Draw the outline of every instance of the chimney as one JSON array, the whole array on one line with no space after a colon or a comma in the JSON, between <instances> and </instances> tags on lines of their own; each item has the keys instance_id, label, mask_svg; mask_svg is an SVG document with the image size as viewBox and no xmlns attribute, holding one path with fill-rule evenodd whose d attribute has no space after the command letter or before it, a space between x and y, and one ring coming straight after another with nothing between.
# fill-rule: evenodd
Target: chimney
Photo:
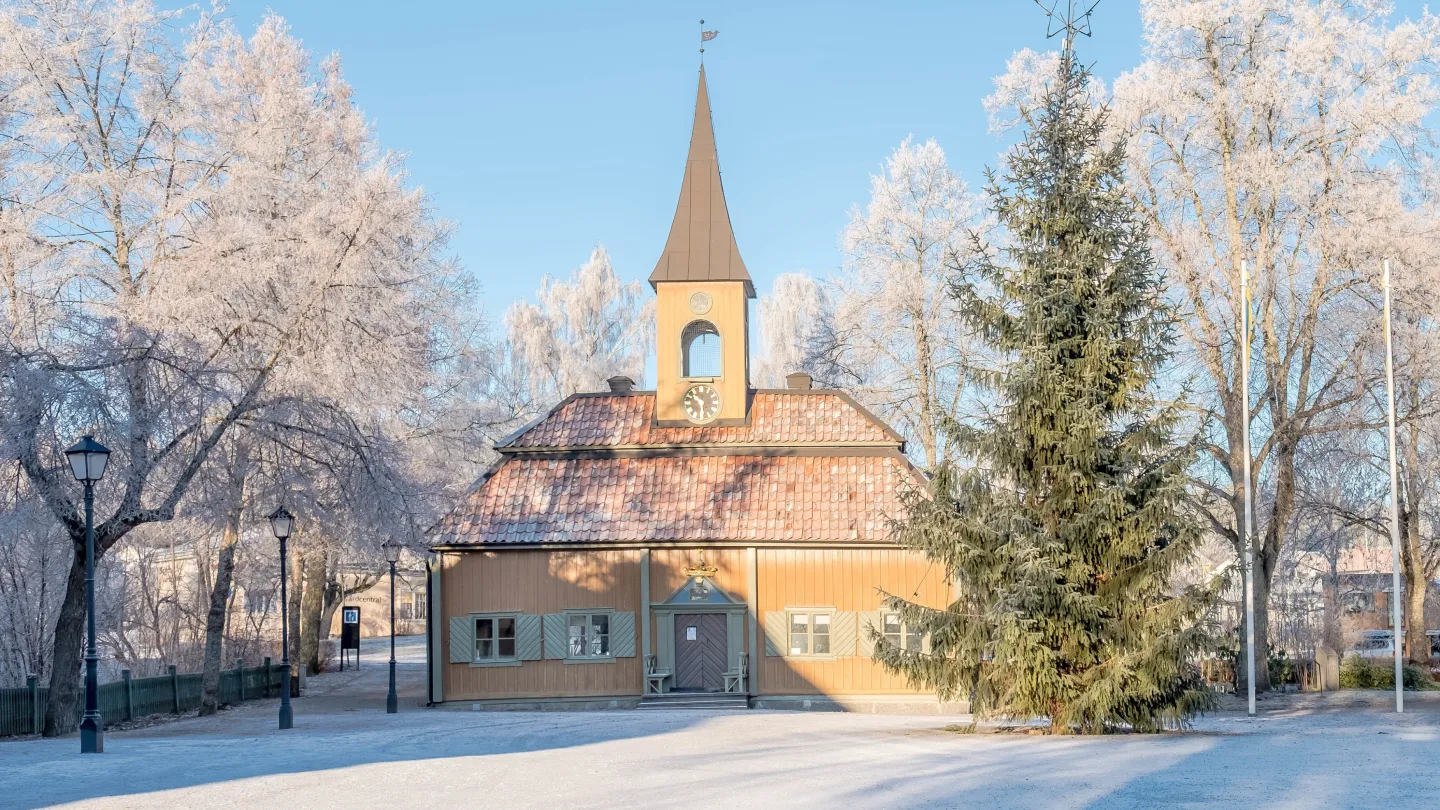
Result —
<instances>
[{"instance_id":1,"label":"chimney","mask_svg":"<svg viewBox=\"0 0 1440 810\"><path fill-rule=\"evenodd\" d=\"M616 393L631 393L634 389L634 382L629 376L618 375L608 378L609 392Z\"/></svg>"},{"instance_id":2,"label":"chimney","mask_svg":"<svg viewBox=\"0 0 1440 810\"><path fill-rule=\"evenodd\" d=\"M802 371L797 371L786 376L787 388L793 390L811 390L813 380L810 374Z\"/></svg>"}]
</instances>

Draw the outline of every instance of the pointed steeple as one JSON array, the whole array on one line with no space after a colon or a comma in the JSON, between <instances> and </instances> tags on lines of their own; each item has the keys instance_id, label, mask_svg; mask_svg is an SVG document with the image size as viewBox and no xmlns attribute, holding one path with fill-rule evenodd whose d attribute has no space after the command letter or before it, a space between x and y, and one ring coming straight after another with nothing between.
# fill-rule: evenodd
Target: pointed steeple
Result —
<instances>
[{"instance_id":1,"label":"pointed steeple","mask_svg":"<svg viewBox=\"0 0 1440 810\"><path fill-rule=\"evenodd\" d=\"M736 244L722 187L703 64L700 71L694 120L688 156L678 204L664 251L649 279L651 283L674 281L743 281L747 298L755 298L754 288Z\"/></svg>"}]
</instances>

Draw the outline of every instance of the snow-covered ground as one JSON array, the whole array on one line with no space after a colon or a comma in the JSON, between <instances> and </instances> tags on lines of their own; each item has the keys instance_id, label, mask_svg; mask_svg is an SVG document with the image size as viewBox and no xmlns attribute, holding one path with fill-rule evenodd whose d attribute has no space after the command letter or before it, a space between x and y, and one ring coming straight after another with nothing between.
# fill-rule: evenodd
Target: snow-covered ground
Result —
<instances>
[{"instance_id":1,"label":"snow-covered ground","mask_svg":"<svg viewBox=\"0 0 1440 810\"><path fill-rule=\"evenodd\" d=\"M423 709L423 649L418 638L405 641L400 652L401 714L384 715L385 653L367 641L361 671L312 678L312 694L295 702L296 728L282 733L274 729L275 701L261 702L215 716L107 735L105 755L81 757L76 738L0 743L0 807L187 808L217 807L352 808L664 807L1029 808L1177 808L1222 806L1268 808L1434 808L1440 787L1440 700L1412 698L1403 717L1384 711L1384 694L1365 702L1347 694L1301 704L1276 700L1261 719L1226 712L1201 720L1193 732L1151 736L1079 738L955 734L941 730L953 719L814 713L736 712L479 713Z\"/></svg>"}]
</instances>

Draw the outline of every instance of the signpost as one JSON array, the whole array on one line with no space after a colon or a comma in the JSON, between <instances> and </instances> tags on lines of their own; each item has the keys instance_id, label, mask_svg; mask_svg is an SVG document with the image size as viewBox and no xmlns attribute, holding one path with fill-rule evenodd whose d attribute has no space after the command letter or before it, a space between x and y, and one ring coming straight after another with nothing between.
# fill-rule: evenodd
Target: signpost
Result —
<instances>
[{"instance_id":1,"label":"signpost","mask_svg":"<svg viewBox=\"0 0 1440 810\"><path fill-rule=\"evenodd\" d=\"M342 619L340 653L340 671L344 670L348 650L353 650L355 655L354 662L358 670L358 665L360 645L360 608L356 606L343 606L342 611Z\"/></svg>"}]
</instances>

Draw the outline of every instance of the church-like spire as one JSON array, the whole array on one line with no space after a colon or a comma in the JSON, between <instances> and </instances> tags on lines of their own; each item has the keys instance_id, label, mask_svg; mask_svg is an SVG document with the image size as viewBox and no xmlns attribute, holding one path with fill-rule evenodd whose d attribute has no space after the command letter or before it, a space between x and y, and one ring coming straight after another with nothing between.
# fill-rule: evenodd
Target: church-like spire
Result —
<instances>
[{"instance_id":1,"label":"church-like spire","mask_svg":"<svg viewBox=\"0 0 1440 810\"><path fill-rule=\"evenodd\" d=\"M676 211L664 251L649 279L651 283L674 281L743 281L747 297L755 298L754 288L735 241L721 182L703 64L700 73L693 127L686 167Z\"/></svg>"}]
</instances>

